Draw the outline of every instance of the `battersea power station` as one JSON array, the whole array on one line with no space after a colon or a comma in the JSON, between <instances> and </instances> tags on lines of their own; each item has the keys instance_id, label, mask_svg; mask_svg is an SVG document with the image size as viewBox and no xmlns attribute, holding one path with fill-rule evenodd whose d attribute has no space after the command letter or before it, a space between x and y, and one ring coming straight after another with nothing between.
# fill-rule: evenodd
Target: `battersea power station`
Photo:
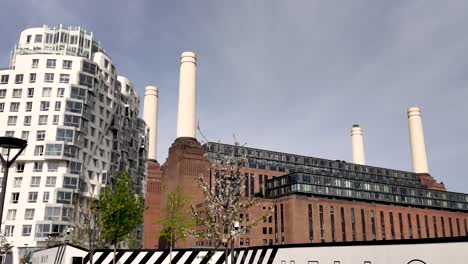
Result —
<instances>
[{"instance_id":1,"label":"battersea power station","mask_svg":"<svg viewBox=\"0 0 468 264\"><path fill-rule=\"evenodd\" d=\"M370 166L366 164L363 139L363 131L357 124L351 127L352 161L332 160L229 144L209 142L202 145L196 138L196 78L197 58L193 52L184 52L181 56L180 69L177 134L164 162L156 159L157 135L157 115L158 87L146 86L144 100L144 119L149 128L149 156L146 192L146 203L148 208L145 212L144 225L144 248L160 248L165 246L159 235L166 193L179 186L195 206L204 200L195 179L202 174L210 178L209 169L219 155L246 156L248 161L243 171L245 178L243 194L247 197L259 197L260 203L243 216L243 221L252 221L267 213L270 215L252 229L236 239L236 247L306 243L314 243L416 239L468 236L468 194L447 191L444 185L431 176L428 169L421 112L418 107L410 107L407 111L413 172ZM176 247L209 247L208 241L188 240L178 242Z\"/></svg>"}]
</instances>

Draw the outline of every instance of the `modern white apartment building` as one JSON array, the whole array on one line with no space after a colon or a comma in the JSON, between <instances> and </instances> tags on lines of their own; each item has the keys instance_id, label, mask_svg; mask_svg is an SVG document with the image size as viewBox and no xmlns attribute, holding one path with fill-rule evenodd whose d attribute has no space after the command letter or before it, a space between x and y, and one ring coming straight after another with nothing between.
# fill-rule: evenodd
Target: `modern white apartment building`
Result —
<instances>
[{"instance_id":1,"label":"modern white apartment building","mask_svg":"<svg viewBox=\"0 0 468 264\"><path fill-rule=\"evenodd\" d=\"M139 100L135 88L129 79L118 75L116 67L91 33L79 27L65 27L61 25L57 27L30 28L21 32L18 43L12 52L9 66L0 70L0 136L13 136L28 140L28 146L9 171L1 228L14 245L15 264L25 251L46 246L49 234L62 236L67 228L73 225L75 202L85 202L88 196L98 197L100 189L108 183L112 172L126 169L135 179L137 192L143 192L146 171L147 149L147 130L144 121L139 118Z\"/></svg>"}]
</instances>

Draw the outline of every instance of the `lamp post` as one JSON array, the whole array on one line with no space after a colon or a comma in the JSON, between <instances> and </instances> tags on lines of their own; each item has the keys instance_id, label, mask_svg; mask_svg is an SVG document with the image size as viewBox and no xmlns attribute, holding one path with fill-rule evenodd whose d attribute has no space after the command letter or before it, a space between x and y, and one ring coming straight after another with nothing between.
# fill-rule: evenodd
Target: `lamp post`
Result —
<instances>
[{"instance_id":1,"label":"lamp post","mask_svg":"<svg viewBox=\"0 0 468 264\"><path fill-rule=\"evenodd\" d=\"M7 149L7 153L6 160L0 152L0 157L4 171L2 182L0 198L0 203L1 207L0 212L0 230L1 228L1 221L3 220L3 216L5 197L6 188L7 184L8 172L10 167L16 160L26 147L27 145L27 141L19 138L11 137L0 137L0 147ZM11 149L18 149L17 153L10 161L10 153Z\"/></svg>"}]
</instances>

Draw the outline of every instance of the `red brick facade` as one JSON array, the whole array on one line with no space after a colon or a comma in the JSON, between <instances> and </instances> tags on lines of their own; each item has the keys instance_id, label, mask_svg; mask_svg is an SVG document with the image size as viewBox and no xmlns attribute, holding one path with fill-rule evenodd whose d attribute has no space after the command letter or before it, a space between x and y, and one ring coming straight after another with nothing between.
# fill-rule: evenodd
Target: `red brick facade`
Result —
<instances>
[{"instance_id":1,"label":"red brick facade","mask_svg":"<svg viewBox=\"0 0 468 264\"><path fill-rule=\"evenodd\" d=\"M236 246L255 246L269 244L315 243L337 241L350 241L402 239L436 237L464 236L468 235L468 213L390 205L379 203L374 203L292 195L273 199L264 199L244 217L244 221L253 221L266 214L271 214L268 218L247 233L237 239ZM208 176L210 164L205 155L204 151L195 139L187 138L178 138L170 148L168 158L160 170L150 164L146 202L149 207L145 213L145 248L152 248L165 246L158 242L159 226L156 220L162 217L160 210L163 206L165 193L179 185L185 194L189 195L194 205L202 201L201 193L198 189L196 182L196 177L201 174ZM282 172L245 168L244 172L248 180L243 194L251 196L265 194L265 180L286 174ZM444 185L435 181L430 175L417 175L427 189L445 190ZM176 247L203 246L209 245L206 241L192 241L179 242ZM333 207L333 225L331 211Z\"/></svg>"}]
</instances>

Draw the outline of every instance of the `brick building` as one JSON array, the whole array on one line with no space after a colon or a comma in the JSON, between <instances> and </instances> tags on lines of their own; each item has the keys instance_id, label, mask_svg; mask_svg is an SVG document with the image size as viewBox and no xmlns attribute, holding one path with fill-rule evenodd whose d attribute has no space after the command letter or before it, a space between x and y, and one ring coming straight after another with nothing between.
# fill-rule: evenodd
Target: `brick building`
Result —
<instances>
[{"instance_id":1,"label":"brick building","mask_svg":"<svg viewBox=\"0 0 468 264\"><path fill-rule=\"evenodd\" d=\"M408 109L411 149L414 172L410 172L365 165L362 131L356 124L352 129L353 162L330 160L227 144L210 142L202 145L195 138L195 80L196 58L194 53L182 53L177 138L169 150L168 158L160 167L155 159L150 164L148 170L146 200L148 209L145 214L144 244L146 248L164 247L158 237L160 230L158 222L162 215L165 193L179 185L195 206L202 201L201 192L197 189L196 177L202 173L208 178L211 165L219 155L246 157L248 161L243 171L245 178L243 195L261 197L260 204L242 217L244 221L251 221L267 213L269 217L247 233L239 237L236 242L237 247L302 243L414 239L467 236L468 230L468 194L449 192L429 174L428 170L420 110L414 107ZM192 240L178 243L176 247L210 246L210 242Z\"/></svg>"}]
</instances>

